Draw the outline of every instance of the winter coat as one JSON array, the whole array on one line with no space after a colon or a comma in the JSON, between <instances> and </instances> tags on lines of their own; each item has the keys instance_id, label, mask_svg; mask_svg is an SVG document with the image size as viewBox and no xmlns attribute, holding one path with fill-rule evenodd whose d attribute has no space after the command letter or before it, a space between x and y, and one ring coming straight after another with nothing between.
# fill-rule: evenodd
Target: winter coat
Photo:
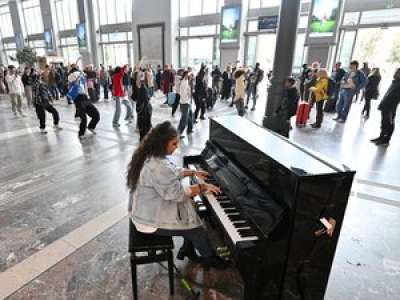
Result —
<instances>
[{"instance_id":1,"label":"winter coat","mask_svg":"<svg viewBox=\"0 0 400 300\"><path fill-rule=\"evenodd\" d=\"M384 112L396 112L397 106L399 104L400 100L400 80L393 80L391 84L378 107L378 109Z\"/></svg>"},{"instance_id":2,"label":"winter coat","mask_svg":"<svg viewBox=\"0 0 400 300\"><path fill-rule=\"evenodd\" d=\"M381 80L381 76L379 75L371 74L368 78L368 82L366 86L365 93L365 98L370 99L378 99L379 95L379 84Z\"/></svg>"},{"instance_id":3,"label":"winter coat","mask_svg":"<svg viewBox=\"0 0 400 300\"><path fill-rule=\"evenodd\" d=\"M316 102L322 101L328 99L328 79L326 78L318 78L314 87L311 87L310 90L314 93L315 99Z\"/></svg>"}]
</instances>

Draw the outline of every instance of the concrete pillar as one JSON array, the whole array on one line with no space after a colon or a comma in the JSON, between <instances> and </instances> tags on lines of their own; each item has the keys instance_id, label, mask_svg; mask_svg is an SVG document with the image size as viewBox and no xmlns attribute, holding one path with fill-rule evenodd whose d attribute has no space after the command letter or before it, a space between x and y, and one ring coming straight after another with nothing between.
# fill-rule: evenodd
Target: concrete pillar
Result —
<instances>
[{"instance_id":1,"label":"concrete pillar","mask_svg":"<svg viewBox=\"0 0 400 300\"><path fill-rule=\"evenodd\" d=\"M234 64L238 59L242 65L244 62L244 50L245 40L244 33L246 30L247 23L248 4L248 0L225 0L224 4L225 6L232 5L241 5L241 17L239 39L239 43L235 46L228 45L224 45L220 43L220 64L222 69L229 64ZM222 19L222 10L221 12L221 21ZM242 47L239 46L242 45Z\"/></svg>"},{"instance_id":2,"label":"concrete pillar","mask_svg":"<svg viewBox=\"0 0 400 300\"><path fill-rule=\"evenodd\" d=\"M55 11L53 14L52 12L50 0L40 0L40 5L41 13L43 21L44 33L49 32L51 33L52 39L52 48L50 49L46 49L48 55L58 55L57 51L55 35L55 32L53 20L53 16L55 16Z\"/></svg>"},{"instance_id":3,"label":"concrete pillar","mask_svg":"<svg viewBox=\"0 0 400 300\"><path fill-rule=\"evenodd\" d=\"M297 26L301 0L282 0L280 8L279 21L277 35L276 48L273 69L273 77L270 88L268 92L267 101L263 125L268 128L271 128L271 117L276 110L280 103L284 92L284 83L287 77L291 75L296 43Z\"/></svg>"},{"instance_id":4,"label":"concrete pillar","mask_svg":"<svg viewBox=\"0 0 400 300\"><path fill-rule=\"evenodd\" d=\"M97 52L96 32L94 20L94 12L93 5L91 0L75 0L78 1L78 7L79 23L85 23L87 42L87 49L80 49L81 59L82 65L84 66L88 64L92 64L96 66L99 64Z\"/></svg>"},{"instance_id":5,"label":"concrete pillar","mask_svg":"<svg viewBox=\"0 0 400 300\"><path fill-rule=\"evenodd\" d=\"M132 7L133 11L132 24L134 50L135 64L145 57L144 63L158 64L159 63L177 65L178 61L177 37L179 28L178 23L179 11L178 0L134 0ZM138 31L140 29L140 35Z\"/></svg>"},{"instance_id":6,"label":"concrete pillar","mask_svg":"<svg viewBox=\"0 0 400 300\"><path fill-rule=\"evenodd\" d=\"M25 29L24 19L22 10L22 6L20 1L9 1L9 6L12 23L14 32L17 49L21 49L24 47L25 43L26 34Z\"/></svg>"}]
</instances>

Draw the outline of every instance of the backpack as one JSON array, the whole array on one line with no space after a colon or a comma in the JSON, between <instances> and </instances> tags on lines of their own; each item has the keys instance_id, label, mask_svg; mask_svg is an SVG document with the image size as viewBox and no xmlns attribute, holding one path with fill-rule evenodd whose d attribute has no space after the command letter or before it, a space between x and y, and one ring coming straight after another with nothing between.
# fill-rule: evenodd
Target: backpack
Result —
<instances>
[{"instance_id":1,"label":"backpack","mask_svg":"<svg viewBox=\"0 0 400 300\"><path fill-rule=\"evenodd\" d=\"M328 85L327 92L328 98L330 98L334 95L336 88L336 84L334 80L330 78L328 78Z\"/></svg>"}]
</instances>

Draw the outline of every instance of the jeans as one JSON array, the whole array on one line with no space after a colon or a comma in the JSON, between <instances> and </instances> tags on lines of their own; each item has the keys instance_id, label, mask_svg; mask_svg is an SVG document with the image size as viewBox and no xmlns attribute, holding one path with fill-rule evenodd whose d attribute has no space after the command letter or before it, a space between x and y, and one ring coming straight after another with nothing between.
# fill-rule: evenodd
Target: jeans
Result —
<instances>
[{"instance_id":1,"label":"jeans","mask_svg":"<svg viewBox=\"0 0 400 300\"><path fill-rule=\"evenodd\" d=\"M49 91L53 98L56 98L54 99L59 100L59 93L58 89L56 85L53 85L49 86Z\"/></svg>"},{"instance_id":2,"label":"jeans","mask_svg":"<svg viewBox=\"0 0 400 300\"><path fill-rule=\"evenodd\" d=\"M33 106L32 105L33 96L32 91L32 86L25 86L24 91L25 89L25 94L27 101L28 108L29 107Z\"/></svg>"},{"instance_id":3,"label":"jeans","mask_svg":"<svg viewBox=\"0 0 400 300\"><path fill-rule=\"evenodd\" d=\"M21 111L22 105L22 95L20 94L10 94L10 97L12 106L12 110L16 115L17 109L19 113L22 114L22 109Z\"/></svg>"},{"instance_id":4,"label":"jeans","mask_svg":"<svg viewBox=\"0 0 400 300\"><path fill-rule=\"evenodd\" d=\"M108 95L108 84L106 83L102 85L104 94L104 99L108 99L109 98Z\"/></svg>"},{"instance_id":5,"label":"jeans","mask_svg":"<svg viewBox=\"0 0 400 300\"><path fill-rule=\"evenodd\" d=\"M176 93L175 101L173 105L172 106L172 116L174 116L177 109L179 105L180 101L180 94Z\"/></svg>"},{"instance_id":6,"label":"jeans","mask_svg":"<svg viewBox=\"0 0 400 300\"><path fill-rule=\"evenodd\" d=\"M347 118L355 91L354 90L346 89L342 89L339 93L339 98L336 107L336 111L338 115L338 118L344 120L344 122Z\"/></svg>"},{"instance_id":7,"label":"jeans","mask_svg":"<svg viewBox=\"0 0 400 300\"><path fill-rule=\"evenodd\" d=\"M191 133L193 130L193 115L191 107L191 104L180 104L181 116L181 118L178 126L178 130L181 135L187 126L187 133Z\"/></svg>"},{"instance_id":8,"label":"jeans","mask_svg":"<svg viewBox=\"0 0 400 300\"><path fill-rule=\"evenodd\" d=\"M116 105L115 107L115 111L113 119L113 125L115 125L119 123L120 116L121 112L121 98L122 98L122 104L124 104L125 105L127 110L125 119L129 119L129 118L133 117L133 113L132 108L129 101L130 100L124 99L122 97L114 97Z\"/></svg>"},{"instance_id":9,"label":"jeans","mask_svg":"<svg viewBox=\"0 0 400 300\"><path fill-rule=\"evenodd\" d=\"M147 87L147 90L149 98L152 98L154 94L154 87Z\"/></svg>"},{"instance_id":10,"label":"jeans","mask_svg":"<svg viewBox=\"0 0 400 300\"><path fill-rule=\"evenodd\" d=\"M254 109L256 105L257 91L257 86L254 84L250 84L250 85L247 92L247 101L246 106L248 106L250 101L250 98L252 98L253 102L253 107Z\"/></svg>"},{"instance_id":11,"label":"jeans","mask_svg":"<svg viewBox=\"0 0 400 300\"><path fill-rule=\"evenodd\" d=\"M244 99L240 98L241 99L238 99L234 102L239 116L244 116L245 112L244 103Z\"/></svg>"},{"instance_id":12,"label":"jeans","mask_svg":"<svg viewBox=\"0 0 400 300\"><path fill-rule=\"evenodd\" d=\"M100 115L96 107L91 103L89 101L86 95L79 95L75 100L76 109L76 113L80 118L81 120L79 132L79 136L83 136L85 134L86 128L93 129L95 129L100 119ZM91 119L91 120L87 126L87 115L92 118Z\"/></svg>"},{"instance_id":13,"label":"jeans","mask_svg":"<svg viewBox=\"0 0 400 300\"><path fill-rule=\"evenodd\" d=\"M214 254L207 232L203 227L197 227L192 229L178 230L157 229L157 231L153 234L163 236L182 236L185 240L189 240L193 245L196 250L200 253L201 257L205 258L212 257Z\"/></svg>"},{"instance_id":14,"label":"jeans","mask_svg":"<svg viewBox=\"0 0 400 300\"><path fill-rule=\"evenodd\" d=\"M40 125L40 129L45 129L46 125L46 115L45 111L47 111L52 114L53 118L53 121L54 125L58 125L59 121L59 114L57 110L51 105L44 107L41 105L36 104L35 107L37 116L39 120Z\"/></svg>"}]
</instances>

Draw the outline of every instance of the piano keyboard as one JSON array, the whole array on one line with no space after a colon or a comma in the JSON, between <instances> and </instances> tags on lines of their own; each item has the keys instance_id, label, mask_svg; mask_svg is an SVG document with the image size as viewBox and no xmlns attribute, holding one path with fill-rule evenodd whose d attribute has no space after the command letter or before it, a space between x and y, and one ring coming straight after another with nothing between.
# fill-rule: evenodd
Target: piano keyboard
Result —
<instances>
[{"instance_id":1,"label":"piano keyboard","mask_svg":"<svg viewBox=\"0 0 400 300\"><path fill-rule=\"evenodd\" d=\"M221 188L221 194L215 195L211 193L204 195L207 199L209 204L221 223L224 227L229 237L235 246L238 243L243 242L254 241L259 239L255 231L251 227L249 223L243 218L240 212L235 205L229 198L228 196L223 193ZM209 178L205 181L197 177L196 176L197 183L207 183L219 186L214 178ZM194 198L195 202L201 201L200 195ZM193 165L189 165L189 169L196 170L196 169Z\"/></svg>"}]
</instances>

